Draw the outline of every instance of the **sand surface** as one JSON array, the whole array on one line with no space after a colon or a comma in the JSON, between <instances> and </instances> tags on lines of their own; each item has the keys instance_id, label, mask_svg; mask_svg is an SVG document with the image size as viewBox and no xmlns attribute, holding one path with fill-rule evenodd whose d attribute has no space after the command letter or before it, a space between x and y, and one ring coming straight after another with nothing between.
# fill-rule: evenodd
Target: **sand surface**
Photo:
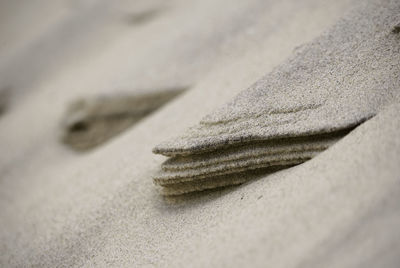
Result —
<instances>
[{"instance_id":1,"label":"sand surface","mask_svg":"<svg viewBox=\"0 0 400 268\"><path fill-rule=\"evenodd\" d=\"M354 5L350 0L328 1L307 0L261 1L238 2L236 7L229 1L184 1L169 1L165 12L134 29L119 25L120 20L109 18L117 25L107 37L112 42L103 42L100 33L89 39L87 49L94 53L65 45L66 54L60 52L54 62L63 63L51 72L52 59L37 76L26 66L24 79L11 80L19 75L2 63L2 71L15 75L0 86L18 87L0 118L0 267L88 267L140 267L145 266L168 267L242 267L251 264L255 267L395 267L399 263L400 239L399 161L400 157L400 105L394 103L313 159L301 165L257 178L237 187L171 199L162 198L152 179L166 158L152 154L152 147L179 134L215 109L228 102L231 98L288 58L296 47L315 38L335 22ZM76 153L62 143L62 121L69 104L78 98L112 92L160 89L191 85L189 90L110 141L85 154ZM25 58L11 57L13 49L2 45L0 55L6 55L12 66L22 66ZM212 25L224 25L203 43L197 38ZM200 46L184 45L188 50L166 53L181 44L178 40L191 40ZM250 18L250 22L238 33L229 31ZM165 1L149 1L151 8L164 8ZM191 66L191 60L198 52L205 61ZM206 49L214 42L221 44L220 49ZM177 63L178 69L165 67L172 62ZM218 39L221 33L226 33L225 42ZM36 51L33 47L26 50L29 55ZM80 60L66 60L73 54ZM179 35L193 31L193 36ZM231 23L232 16L237 24Z\"/></svg>"}]
</instances>

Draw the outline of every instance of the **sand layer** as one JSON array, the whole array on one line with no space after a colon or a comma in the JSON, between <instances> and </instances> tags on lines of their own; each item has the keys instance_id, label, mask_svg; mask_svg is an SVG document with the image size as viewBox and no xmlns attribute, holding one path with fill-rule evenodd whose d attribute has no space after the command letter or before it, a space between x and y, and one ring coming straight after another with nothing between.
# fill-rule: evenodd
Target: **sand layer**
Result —
<instances>
[{"instance_id":1,"label":"sand layer","mask_svg":"<svg viewBox=\"0 0 400 268\"><path fill-rule=\"evenodd\" d=\"M0 267L209 267L300 267L397 267L399 262L400 240L399 138L400 104L390 105L313 159L303 164L271 174L258 176L240 186L170 198L162 197L152 181L165 159L150 152L155 145L179 135L206 115L230 101L235 95L284 62L299 45L310 42L335 23L353 7L355 1L286 0L280 1L265 0L235 1L228 0L160 1L133 1L130 10L126 1L65 1L73 6L65 13L56 8L62 1L52 1L43 6L44 1L26 1L27 10L16 13L4 8L4 3L20 4L11 0L1 2L0 19L14 18L8 32L0 31L10 45L1 46L2 60L0 88L16 88L0 120ZM170 88L189 85L190 89L108 142L85 154L74 153L60 141L65 110L72 101L83 97L128 90ZM133 28L129 14L139 14L147 10L162 10ZM58 29L68 29L77 35L67 35L53 51L53 33L66 34ZM112 11L104 22L100 11ZM391 1L372 1L386 5ZM93 10L91 4L100 5Z\"/></svg>"}]
</instances>

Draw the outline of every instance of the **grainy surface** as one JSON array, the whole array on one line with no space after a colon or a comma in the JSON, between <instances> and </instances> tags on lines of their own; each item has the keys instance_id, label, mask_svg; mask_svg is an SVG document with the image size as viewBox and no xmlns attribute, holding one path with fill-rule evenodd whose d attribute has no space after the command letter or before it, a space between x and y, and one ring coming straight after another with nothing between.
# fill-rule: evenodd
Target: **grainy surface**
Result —
<instances>
[{"instance_id":1,"label":"grainy surface","mask_svg":"<svg viewBox=\"0 0 400 268\"><path fill-rule=\"evenodd\" d=\"M64 118L64 131L62 140L65 144L78 151L86 151L94 148L108 141L134 125L153 112L170 101L186 89L164 89L162 90L153 90L153 93L115 94L108 96L99 96L85 99L81 99L71 103Z\"/></svg>"},{"instance_id":2,"label":"grainy surface","mask_svg":"<svg viewBox=\"0 0 400 268\"><path fill-rule=\"evenodd\" d=\"M393 24L397 23L400 6L400 1L365 1L358 9L342 19L328 31L312 42L303 46L288 60L241 93L232 101L204 118L199 125L189 129L186 133L174 140L167 141L156 147L153 152L169 155L196 152L251 140L265 140L280 137L303 136L310 134L330 132L354 126L372 117L386 105L400 96L400 56L399 35L392 33Z\"/></svg>"},{"instance_id":3,"label":"grainy surface","mask_svg":"<svg viewBox=\"0 0 400 268\"><path fill-rule=\"evenodd\" d=\"M318 135L352 128L372 117L387 105L400 99L400 48L398 35L391 30L397 19L400 9L400 2L394 1L370 2L363 3L320 37L298 49L291 58L238 95L234 100L204 118L199 125L190 129L181 136L157 146L153 151L169 156L187 157L186 169L170 171L165 169L153 179L159 185L171 183L185 182L187 188L189 180L195 182L195 189L199 189L196 180L214 176L279 165L299 164L310 159L318 154L317 150L312 151L298 150L292 153L276 153L271 156L258 156L250 141L269 141L265 146L280 147L272 141L284 138L289 142L292 138L312 136L318 142ZM239 156L241 152L233 152L233 161L219 163L196 168L196 160L190 160L201 152L206 162L212 162L215 154L224 154L227 148L240 145L253 151L252 155L244 159Z\"/></svg>"},{"instance_id":4,"label":"grainy surface","mask_svg":"<svg viewBox=\"0 0 400 268\"><path fill-rule=\"evenodd\" d=\"M400 147L398 135L400 113L398 105L390 107L362 125L320 155L304 164L253 180L241 186L178 198L180 203L168 204L160 195L151 181L165 158L151 154L152 146L180 133L226 102L290 55L295 47L316 37L350 9L350 1L293 0L271 1L261 0L260 14L252 17L256 22L245 35L232 41L214 63L205 65L207 70L200 75L191 89L112 141L85 155L71 153L59 141L60 121L68 103L84 94L98 94L105 88L114 93L120 82L135 85L139 88L161 88L149 78L166 69L164 63L146 76L140 66L152 66L162 51L174 51L160 41L158 53L144 53L157 30L178 29L177 24L165 24L175 12L173 6L150 24L120 32L120 38L111 37L107 52L91 55L77 51L77 55L84 55L80 64L63 65L59 72L44 75L25 97L15 101L0 121L0 267L130 267L134 266L183 267L242 267L251 264L255 267L322 267L363 267L365 263L378 266L395 267L398 262L399 234L399 164ZM180 24L194 25L217 1L195 1L197 13L187 12L188 1L183 1ZM117 76L125 69L135 73L130 81L128 73L121 81ZM223 5L233 5L230 1L220 1L215 13L224 12ZM132 52L131 60L127 64L128 52ZM156 40L165 40L167 33ZM145 45L139 45L138 40L144 41Z\"/></svg>"}]
</instances>

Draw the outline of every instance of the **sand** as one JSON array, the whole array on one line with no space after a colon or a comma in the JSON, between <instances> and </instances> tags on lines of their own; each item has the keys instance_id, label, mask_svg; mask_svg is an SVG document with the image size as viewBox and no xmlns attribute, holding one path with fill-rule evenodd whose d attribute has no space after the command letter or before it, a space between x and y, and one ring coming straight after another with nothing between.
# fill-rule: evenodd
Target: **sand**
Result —
<instances>
[{"instance_id":1,"label":"sand","mask_svg":"<svg viewBox=\"0 0 400 268\"><path fill-rule=\"evenodd\" d=\"M362 4L344 17L322 35L300 48L286 61L260 79L225 105L209 114L197 125L189 129L174 140L168 140L154 148L154 152L166 155L196 153L208 150L215 150L230 144L241 143L245 141L256 141L312 135L331 132L353 127L369 119L391 102L400 100L400 63L399 36L392 31L398 22L399 4L395 1L370 1Z\"/></svg>"},{"instance_id":2,"label":"sand","mask_svg":"<svg viewBox=\"0 0 400 268\"><path fill-rule=\"evenodd\" d=\"M244 171L281 165L300 164L319 154L315 150L310 152L276 153L267 157L262 152L257 153L255 142L264 146L279 147L280 139L289 143L298 137L309 138L309 142L315 142L321 138L317 135L337 133L344 130L348 131L374 116L389 104L400 100L400 52L398 44L398 34L393 31L397 22L397 15L400 11L400 4L394 1L376 2L365 2L348 14L322 35L295 52L293 56L245 90L227 104L206 116L198 125L191 128L175 139L168 140L154 148L152 152L175 157L185 157L188 163L184 169L174 171L166 170L163 165L162 172L154 177L154 183L161 185L183 182L187 185L192 180L196 185L193 190L198 190L198 180ZM254 151L251 157L225 162L220 162L212 166L197 167L193 158L202 153L203 159L214 158L214 154L224 154L224 150L231 148L231 154L239 156L241 152L232 151L236 145Z\"/></svg>"},{"instance_id":3,"label":"sand","mask_svg":"<svg viewBox=\"0 0 400 268\"><path fill-rule=\"evenodd\" d=\"M65 144L78 151L87 151L103 144L134 125L147 116L186 90L185 88L178 88L176 89L163 89L159 91L155 90L151 93L143 92L142 93L136 92L134 93L128 92L124 94L121 92L117 94L101 95L78 99L69 106L64 117L64 134L62 139Z\"/></svg>"},{"instance_id":4,"label":"sand","mask_svg":"<svg viewBox=\"0 0 400 268\"><path fill-rule=\"evenodd\" d=\"M166 158L152 154L151 149L157 144L180 133L220 106L285 60L296 46L312 40L344 14L353 5L348 1L310 1L263 1L263 15L257 17L261 23L235 44L225 56L222 52L218 62L207 64L191 89L150 115L118 137L86 154L76 154L60 143L61 122L66 108L75 99L100 92L117 90L107 85L129 84L129 71L120 81L118 75L121 69L131 69L135 64L138 71L145 58L152 59L149 53L139 57L144 50L133 50L132 62L126 63L126 50L122 50L125 44L127 48L139 40L131 36L152 36L150 29L137 29L134 34L115 40L118 44L94 57L89 56L79 65L64 66L58 71L43 76L24 97L16 98L0 119L0 267L38 266L45 267L97 266L128 267L136 266L179 267L195 266L237 267L251 264L255 267L326 267L360 267L365 265L395 267L398 262L399 240L399 164L400 146L397 133L400 126L398 104L388 107L317 157L301 165L253 180L241 186L169 200L163 199L151 180ZM157 81L152 86L145 75L136 88L160 88ZM201 18L207 4L215 1L195 1L204 10L196 15ZM178 85L172 80L171 84L165 84L165 88ZM132 76L131 85L141 75Z\"/></svg>"}]
</instances>

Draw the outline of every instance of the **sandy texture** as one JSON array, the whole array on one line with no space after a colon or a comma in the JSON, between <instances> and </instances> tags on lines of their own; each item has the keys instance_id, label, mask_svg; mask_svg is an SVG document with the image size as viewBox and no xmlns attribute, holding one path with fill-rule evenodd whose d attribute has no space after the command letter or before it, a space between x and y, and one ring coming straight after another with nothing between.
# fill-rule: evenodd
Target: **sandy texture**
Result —
<instances>
[{"instance_id":1,"label":"sandy texture","mask_svg":"<svg viewBox=\"0 0 400 268\"><path fill-rule=\"evenodd\" d=\"M213 189L219 189L223 187L236 185L241 184L248 181L261 178L266 175L283 169L288 168L296 164L297 163L293 163L289 166L282 165L271 166L263 169L247 170L241 173L237 172L233 174L223 175L218 175L211 177L207 177L202 179L198 179L194 181L180 182L177 183L163 184L160 189L160 193L167 199L165 200L173 202L181 195ZM185 199L191 196L185 195L181 198Z\"/></svg>"},{"instance_id":2,"label":"sandy texture","mask_svg":"<svg viewBox=\"0 0 400 268\"><path fill-rule=\"evenodd\" d=\"M172 183L183 182L200 178L205 178L216 175L230 174L243 171L272 166L276 166L298 164L306 161L317 155L321 151L302 151L302 152L282 154L277 154L273 156L262 156L255 158L234 161L226 163L217 166L177 171L172 171L168 172L164 171L154 177L154 181L160 185Z\"/></svg>"},{"instance_id":3,"label":"sandy texture","mask_svg":"<svg viewBox=\"0 0 400 268\"><path fill-rule=\"evenodd\" d=\"M162 169L166 171L181 170L190 169L213 166L238 160L260 157L261 156L270 156L272 157L277 154L282 154L306 151L321 151L326 149L339 139L337 138L320 141L299 143L301 142L286 142L280 143L280 142L253 144L248 144L223 150L219 150L212 154L207 154L209 153L195 155L170 158L162 164Z\"/></svg>"},{"instance_id":4,"label":"sandy texture","mask_svg":"<svg viewBox=\"0 0 400 268\"><path fill-rule=\"evenodd\" d=\"M109 140L135 124L183 92L185 88L179 89L165 89L149 93L145 93L124 94L120 93L107 96L99 96L77 100L70 105L66 113L64 121L64 127L63 142L78 151L85 151L98 146Z\"/></svg>"},{"instance_id":5,"label":"sandy texture","mask_svg":"<svg viewBox=\"0 0 400 268\"><path fill-rule=\"evenodd\" d=\"M399 1L369 1L340 21L328 31L314 41L301 47L290 59L240 94L232 101L204 118L199 125L190 129L180 137L163 143L155 148L153 152L169 155L173 153L178 154L214 149L231 144L252 140L265 140L280 137L305 136L312 134L330 132L354 126L372 117L384 106L400 96L400 57L399 36L391 31L398 21L400 6Z\"/></svg>"},{"instance_id":6,"label":"sandy texture","mask_svg":"<svg viewBox=\"0 0 400 268\"><path fill-rule=\"evenodd\" d=\"M286 58L296 46L313 39L345 13L352 4L346 0L330 1L269 1L263 0L259 16L251 16L261 24L249 28L248 35L229 44L228 54L220 53L221 58L209 65L192 88L113 140L84 155L73 153L59 142L60 123L69 101L107 89L112 92L116 89L107 85L129 82L128 75L119 81L117 76L124 67L138 73L130 80L132 88L144 88L160 88L144 75L141 81L138 69L148 60L147 71L153 58L144 48L154 36L152 32L166 22L168 16L159 16L160 20L122 33L114 39L108 51L93 57L84 53L80 64L63 65L60 71L43 75L24 98L15 101L0 119L0 267L141 267L145 266L172 267L242 267L251 264L255 267L361 267L369 266L396 267L399 262L399 164L400 147L398 135L400 113L398 105L390 107L365 123L315 158L301 165L253 180L241 186L178 198L177 204L169 204L154 187L152 180L165 158L151 153L152 146L180 133L223 104ZM198 13L188 12L182 21L189 25L197 23L193 18L204 17L206 6L218 1L194 1L202 11ZM217 6L215 14L224 13L224 8ZM158 43L158 47L169 49L164 43Z\"/></svg>"},{"instance_id":7,"label":"sandy texture","mask_svg":"<svg viewBox=\"0 0 400 268\"><path fill-rule=\"evenodd\" d=\"M313 136L312 140L318 141L318 134L325 134L353 128L373 116L386 105L400 99L400 57L399 36L393 30L400 8L400 3L395 1L379 2L370 1L362 4L320 37L298 50L293 57L237 96L234 100L204 118L198 126L192 128L180 137L157 146L153 151L169 156L185 156L188 163L180 170L169 170L164 168L160 174L154 177L154 183L161 185L184 182L186 187L189 181L274 166L298 164L310 159L318 154L318 150L302 150L295 147L288 149L286 144L280 151L293 151L289 153L278 152L267 156L260 151L258 156L250 141L272 141L263 147L272 146L274 150L282 144L274 144L273 140L284 139L290 145L291 138ZM254 152L243 158L243 152L235 151L229 152L237 157L227 156L224 148L237 144L241 144ZM215 153L233 161L221 161L215 165L204 165L213 161ZM198 168L195 160L189 156L203 153L203 166Z\"/></svg>"}]
</instances>

